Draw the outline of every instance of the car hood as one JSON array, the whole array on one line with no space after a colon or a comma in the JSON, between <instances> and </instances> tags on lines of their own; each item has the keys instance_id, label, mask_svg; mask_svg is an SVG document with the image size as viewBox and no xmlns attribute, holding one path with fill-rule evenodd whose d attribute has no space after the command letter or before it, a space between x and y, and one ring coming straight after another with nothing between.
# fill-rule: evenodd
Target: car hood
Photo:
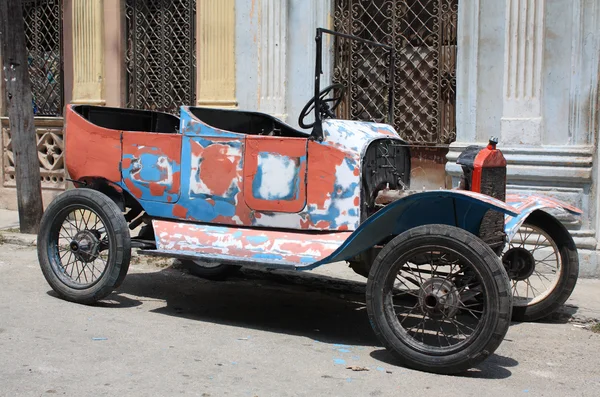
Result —
<instances>
[{"instance_id":1,"label":"car hood","mask_svg":"<svg viewBox=\"0 0 600 397\"><path fill-rule=\"evenodd\" d=\"M387 124L359 121L355 121L332 119L323 120L323 129L324 143L345 149L346 151L355 152L360 155L362 155L370 143L378 139L395 139L407 144L398 134L393 127Z\"/></svg>"}]
</instances>

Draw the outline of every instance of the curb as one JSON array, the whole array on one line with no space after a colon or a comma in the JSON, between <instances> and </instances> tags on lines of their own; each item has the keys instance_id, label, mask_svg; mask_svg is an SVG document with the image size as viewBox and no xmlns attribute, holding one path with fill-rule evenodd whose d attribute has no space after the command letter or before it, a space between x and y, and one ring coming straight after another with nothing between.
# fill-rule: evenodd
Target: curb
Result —
<instances>
[{"instance_id":1,"label":"curb","mask_svg":"<svg viewBox=\"0 0 600 397\"><path fill-rule=\"evenodd\" d=\"M37 235L31 234L24 234L20 233L8 232L0 229L0 244L10 244L22 246L32 247L37 245Z\"/></svg>"}]
</instances>

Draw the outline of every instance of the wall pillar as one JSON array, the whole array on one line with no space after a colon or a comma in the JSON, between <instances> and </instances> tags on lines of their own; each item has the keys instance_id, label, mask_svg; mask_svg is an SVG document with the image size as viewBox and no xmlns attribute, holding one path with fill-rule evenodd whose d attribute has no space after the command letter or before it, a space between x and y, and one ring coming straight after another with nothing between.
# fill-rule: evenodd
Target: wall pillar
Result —
<instances>
[{"instance_id":1,"label":"wall pillar","mask_svg":"<svg viewBox=\"0 0 600 397\"><path fill-rule=\"evenodd\" d=\"M104 86L104 11L103 0L74 0L72 4L73 70L73 94L71 103L82 104L105 105Z\"/></svg>"},{"instance_id":2,"label":"wall pillar","mask_svg":"<svg viewBox=\"0 0 600 397\"><path fill-rule=\"evenodd\" d=\"M125 35L124 0L110 0L104 2L104 18L105 22L104 35L104 97L106 101L106 106L115 107L123 107L126 103L125 93L126 81L125 63L126 39Z\"/></svg>"},{"instance_id":3,"label":"wall pillar","mask_svg":"<svg viewBox=\"0 0 600 397\"><path fill-rule=\"evenodd\" d=\"M578 218L559 215L570 231L579 249L582 276L600 276L596 231L600 229L599 205L596 186L600 173L594 164L597 156L595 147L598 130L598 68L600 49L600 4L593 0L576 0L568 2L541 0L475 0L459 2L457 93L457 141L451 145L446 168L456 186L462 170L454 162L466 146L474 144L484 145L490 136L499 136L500 147L508 161L508 192L544 195L566 201L584 210L584 215Z\"/></svg>"},{"instance_id":4,"label":"wall pillar","mask_svg":"<svg viewBox=\"0 0 600 397\"><path fill-rule=\"evenodd\" d=\"M504 76L503 115L501 121L501 136L504 144L520 144L535 145L541 143L542 133L542 122L541 103L544 41L544 25L545 21L544 10L545 0L506 0L506 17L504 59Z\"/></svg>"},{"instance_id":5,"label":"wall pillar","mask_svg":"<svg viewBox=\"0 0 600 397\"><path fill-rule=\"evenodd\" d=\"M197 45L196 49L197 69L197 106L231 108L238 107L235 92L236 83L235 66L235 0L197 0L196 16L197 20Z\"/></svg>"},{"instance_id":6,"label":"wall pillar","mask_svg":"<svg viewBox=\"0 0 600 397\"><path fill-rule=\"evenodd\" d=\"M259 111L267 113L283 120L287 119L286 108L287 58L288 6L288 0L260 0L259 17L258 45L259 79L259 101L258 105Z\"/></svg>"}]
</instances>

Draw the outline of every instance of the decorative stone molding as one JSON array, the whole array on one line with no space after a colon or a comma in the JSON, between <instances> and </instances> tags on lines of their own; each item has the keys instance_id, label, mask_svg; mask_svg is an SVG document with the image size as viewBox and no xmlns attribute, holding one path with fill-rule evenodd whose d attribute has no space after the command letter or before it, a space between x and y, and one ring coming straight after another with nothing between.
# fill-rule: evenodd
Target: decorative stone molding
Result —
<instances>
[{"instance_id":1,"label":"decorative stone molding","mask_svg":"<svg viewBox=\"0 0 600 397\"><path fill-rule=\"evenodd\" d=\"M542 137L542 124L541 103L545 17L544 12L545 0L506 0L506 23L504 77L504 105L501 126L502 140L509 144L520 144L531 145L540 144Z\"/></svg>"},{"instance_id":2,"label":"decorative stone molding","mask_svg":"<svg viewBox=\"0 0 600 397\"><path fill-rule=\"evenodd\" d=\"M196 40L197 66L197 104L201 106L230 108L238 107L235 93L236 80L235 67L235 0L197 0L196 22L197 22Z\"/></svg>"},{"instance_id":3,"label":"decorative stone molding","mask_svg":"<svg viewBox=\"0 0 600 397\"><path fill-rule=\"evenodd\" d=\"M105 105L104 90L104 13L103 0L74 0L72 5L73 47L73 92L72 103L101 105Z\"/></svg>"},{"instance_id":4,"label":"decorative stone molding","mask_svg":"<svg viewBox=\"0 0 600 397\"><path fill-rule=\"evenodd\" d=\"M284 120L286 119L286 107L287 31L288 9L288 0L260 0L259 19L259 44L258 48L259 74L259 110Z\"/></svg>"},{"instance_id":5,"label":"decorative stone molding","mask_svg":"<svg viewBox=\"0 0 600 397\"><path fill-rule=\"evenodd\" d=\"M66 186L65 175L63 133L63 119L56 117L35 117L35 127L37 139L37 146L38 156L40 163L41 183L42 189L53 189L64 190ZM11 135L9 125L9 121L7 117L1 117L0 122L2 137L2 187L16 187L14 155L12 147Z\"/></svg>"},{"instance_id":6,"label":"decorative stone molding","mask_svg":"<svg viewBox=\"0 0 600 397\"><path fill-rule=\"evenodd\" d=\"M531 182L537 185L547 182L549 186L556 186L561 183L576 184L588 184L592 182L594 148L589 146L566 147L562 146L524 147L506 147L502 145L499 147L506 158L508 164L507 175L510 183ZM468 146L476 143L454 143L447 157L448 161L446 169L456 183L462 172L460 166L456 164L457 156ZM480 143L481 147L487 143Z\"/></svg>"}]
</instances>

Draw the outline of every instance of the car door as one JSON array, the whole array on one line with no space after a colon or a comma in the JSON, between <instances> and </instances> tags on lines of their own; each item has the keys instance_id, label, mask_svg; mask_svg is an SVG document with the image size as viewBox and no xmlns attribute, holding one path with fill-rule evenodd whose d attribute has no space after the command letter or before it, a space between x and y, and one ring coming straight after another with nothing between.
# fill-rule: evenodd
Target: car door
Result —
<instances>
[{"instance_id":1,"label":"car door","mask_svg":"<svg viewBox=\"0 0 600 397\"><path fill-rule=\"evenodd\" d=\"M256 211L292 213L300 212L306 206L306 187L307 147L308 139L304 138L276 137L268 136L246 136L243 171L244 179L244 199L249 208Z\"/></svg>"}]
</instances>

